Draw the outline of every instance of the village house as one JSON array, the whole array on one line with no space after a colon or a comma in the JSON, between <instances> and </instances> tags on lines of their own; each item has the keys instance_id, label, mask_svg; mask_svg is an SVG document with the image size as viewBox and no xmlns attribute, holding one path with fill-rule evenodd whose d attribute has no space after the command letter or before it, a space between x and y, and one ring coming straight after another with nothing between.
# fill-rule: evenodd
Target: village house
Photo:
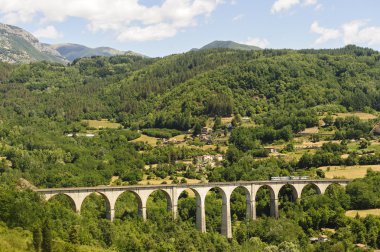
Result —
<instances>
[{"instance_id":1,"label":"village house","mask_svg":"<svg viewBox=\"0 0 380 252\"><path fill-rule=\"evenodd\" d=\"M247 123L251 121L250 117L243 117L242 116L241 121Z\"/></svg>"},{"instance_id":2,"label":"village house","mask_svg":"<svg viewBox=\"0 0 380 252\"><path fill-rule=\"evenodd\" d=\"M177 140L176 138L171 139L163 138L162 141L163 144L178 144L182 143L186 141L185 139L181 140Z\"/></svg>"},{"instance_id":3,"label":"village house","mask_svg":"<svg viewBox=\"0 0 380 252\"><path fill-rule=\"evenodd\" d=\"M318 237L311 237L310 240L311 243L323 242L327 242L329 240L327 235L321 235Z\"/></svg>"},{"instance_id":4,"label":"village house","mask_svg":"<svg viewBox=\"0 0 380 252\"><path fill-rule=\"evenodd\" d=\"M201 130L201 134L207 134L205 135L210 134L214 131L212 129L207 127L203 127Z\"/></svg>"},{"instance_id":5,"label":"village house","mask_svg":"<svg viewBox=\"0 0 380 252\"><path fill-rule=\"evenodd\" d=\"M207 143L211 143L212 142L210 137L208 135L202 134L199 136L200 141Z\"/></svg>"},{"instance_id":6,"label":"village house","mask_svg":"<svg viewBox=\"0 0 380 252\"><path fill-rule=\"evenodd\" d=\"M204 155L195 157L195 162L198 168L203 168L208 165L212 167L216 167L215 166L220 164L223 160L223 155L219 154L215 155Z\"/></svg>"},{"instance_id":7,"label":"village house","mask_svg":"<svg viewBox=\"0 0 380 252\"><path fill-rule=\"evenodd\" d=\"M271 153L278 153L278 149L270 147L264 147L264 149L269 151Z\"/></svg>"}]
</instances>

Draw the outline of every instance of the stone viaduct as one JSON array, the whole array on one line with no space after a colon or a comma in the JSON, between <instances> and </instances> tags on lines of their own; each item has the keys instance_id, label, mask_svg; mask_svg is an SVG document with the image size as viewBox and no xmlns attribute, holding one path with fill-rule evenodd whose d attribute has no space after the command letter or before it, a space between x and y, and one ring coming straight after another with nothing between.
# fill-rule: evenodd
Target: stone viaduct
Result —
<instances>
[{"instance_id":1,"label":"stone viaduct","mask_svg":"<svg viewBox=\"0 0 380 252\"><path fill-rule=\"evenodd\" d=\"M270 181L248 181L192 184L179 184L122 186L102 186L96 187L62 188L40 189L34 190L40 193L48 200L59 194L66 195L71 201L77 213L80 213L82 204L86 197L93 193L97 193L103 196L106 202L107 218L113 221L115 214L115 205L119 196L126 191L131 192L136 196L138 203L139 214L145 221L147 217L146 212L146 207L148 198L154 191L161 190L166 194L168 210L172 212L173 218L177 218L177 205L180 194L186 190L192 190L196 197L197 206L196 217L196 226L202 232L206 232L206 225L205 206L206 194L213 188L219 188L222 195L222 222L221 233L229 238L232 238L232 233L230 207L230 198L233 191L237 188L243 188L246 194L247 212L247 218L256 219L256 194L260 188L265 187L269 189L271 198L270 207L270 214L274 217L279 217L279 197L280 191L283 187L288 185L292 190L293 201L299 199L303 190L306 186L312 184L319 194L323 194L330 184L338 184L344 186L348 184L350 180L272 180Z\"/></svg>"}]
</instances>

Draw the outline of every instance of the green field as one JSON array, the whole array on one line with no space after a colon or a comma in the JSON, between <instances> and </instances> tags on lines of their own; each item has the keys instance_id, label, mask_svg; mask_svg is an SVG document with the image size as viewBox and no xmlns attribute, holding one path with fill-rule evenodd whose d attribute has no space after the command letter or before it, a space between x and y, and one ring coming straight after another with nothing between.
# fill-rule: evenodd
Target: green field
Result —
<instances>
[{"instance_id":1,"label":"green field","mask_svg":"<svg viewBox=\"0 0 380 252\"><path fill-rule=\"evenodd\" d=\"M352 210L346 211L345 215L352 218L356 217L357 213L360 217L366 217L368 215L373 215L380 216L380 209L367 209L365 210Z\"/></svg>"},{"instance_id":2,"label":"green field","mask_svg":"<svg viewBox=\"0 0 380 252\"><path fill-rule=\"evenodd\" d=\"M118 123L111 122L106 119L101 119L103 120L83 120L84 123L87 123L89 128L93 128L97 129L106 128L117 129L121 127L122 127L122 125Z\"/></svg>"},{"instance_id":3,"label":"green field","mask_svg":"<svg viewBox=\"0 0 380 252\"><path fill-rule=\"evenodd\" d=\"M380 165L366 165L364 166L335 166L321 167L319 168L326 172L325 173L326 178L332 178L330 179L337 178L343 178L350 179L363 178L366 174L368 169L372 169L374 171L380 171Z\"/></svg>"},{"instance_id":4,"label":"green field","mask_svg":"<svg viewBox=\"0 0 380 252\"><path fill-rule=\"evenodd\" d=\"M142 134L140 134L142 135L138 138L131 141L132 142L145 142L154 147L155 146L157 145L157 141L160 139L153 137L152 137Z\"/></svg>"},{"instance_id":5,"label":"green field","mask_svg":"<svg viewBox=\"0 0 380 252\"><path fill-rule=\"evenodd\" d=\"M364 120L376 119L377 117L376 115L368 113L362 112L351 112L347 113L337 113L333 115L333 117L338 118L338 117L343 118L353 116L359 117L359 119Z\"/></svg>"}]
</instances>

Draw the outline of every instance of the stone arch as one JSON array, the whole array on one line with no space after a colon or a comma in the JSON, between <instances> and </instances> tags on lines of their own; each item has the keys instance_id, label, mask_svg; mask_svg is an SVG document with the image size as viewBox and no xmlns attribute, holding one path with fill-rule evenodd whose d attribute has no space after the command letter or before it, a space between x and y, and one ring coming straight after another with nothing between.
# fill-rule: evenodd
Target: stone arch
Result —
<instances>
[{"instance_id":1,"label":"stone arch","mask_svg":"<svg viewBox=\"0 0 380 252\"><path fill-rule=\"evenodd\" d=\"M338 182L333 182L331 183L330 183L325 186L324 193L328 190L334 186L338 186L342 188L346 187L344 186L346 185L341 184Z\"/></svg>"},{"instance_id":2,"label":"stone arch","mask_svg":"<svg viewBox=\"0 0 380 252\"><path fill-rule=\"evenodd\" d=\"M63 193L58 193L56 194L49 196L51 197L46 198L47 203L48 202L57 197L61 196L61 195L65 196L65 197L70 203L71 207L74 212L79 212L78 207L75 201L69 194Z\"/></svg>"},{"instance_id":3,"label":"stone arch","mask_svg":"<svg viewBox=\"0 0 380 252\"><path fill-rule=\"evenodd\" d=\"M196 198L199 197L201 197L200 193L197 189L193 188L182 188L178 190L177 193L177 200L179 199L182 194L183 193L188 190L189 191L193 192Z\"/></svg>"},{"instance_id":4,"label":"stone arch","mask_svg":"<svg viewBox=\"0 0 380 252\"><path fill-rule=\"evenodd\" d=\"M277 198L277 196L278 192L275 192L275 191L273 187L267 184L263 184L263 185L258 186L256 192L255 197L257 197L257 193L260 189L265 188L269 189L270 195L271 198L273 199Z\"/></svg>"},{"instance_id":5,"label":"stone arch","mask_svg":"<svg viewBox=\"0 0 380 252\"><path fill-rule=\"evenodd\" d=\"M203 233L206 232L206 217L205 204L206 196L207 192L212 188L209 187L186 187L182 188L178 188L176 201L176 205L178 201L178 197L182 194L181 193L187 189L189 189L195 193L196 197L196 226L199 231Z\"/></svg>"},{"instance_id":6,"label":"stone arch","mask_svg":"<svg viewBox=\"0 0 380 252\"><path fill-rule=\"evenodd\" d=\"M287 183L283 185L279 188L278 195L278 197L282 197L281 196L280 194L282 190L287 190L285 189L286 187L291 188L292 192L291 193L291 197L293 198L289 199L293 202L294 202L301 196L297 189L294 185L290 183Z\"/></svg>"},{"instance_id":7,"label":"stone arch","mask_svg":"<svg viewBox=\"0 0 380 252\"><path fill-rule=\"evenodd\" d=\"M232 190L237 187L235 186L213 186L215 187L210 187L206 192L205 196L207 196L207 193L214 189L218 189L222 197L221 221L221 229L220 227L221 234L226 236L231 239L232 235L231 219L230 210L230 197ZM205 207L206 205L206 198L208 197L205 197Z\"/></svg>"},{"instance_id":8,"label":"stone arch","mask_svg":"<svg viewBox=\"0 0 380 252\"><path fill-rule=\"evenodd\" d=\"M195 217L195 221L197 229L201 231L201 232L205 232L205 214L204 210L205 197L202 197L202 196L199 191L193 188L184 188L178 191L178 197L177 202L179 202L180 196L187 190L189 190L194 193L195 197L196 211Z\"/></svg>"},{"instance_id":9,"label":"stone arch","mask_svg":"<svg viewBox=\"0 0 380 252\"><path fill-rule=\"evenodd\" d=\"M137 203L137 211L139 216L143 217L143 203L142 199L138 193L132 190L125 190L118 195L115 200L115 209L117 204L117 203L120 198L124 196L122 195L130 194L134 195L135 199L135 200Z\"/></svg>"},{"instance_id":10,"label":"stone arch","mask_svg":"<svg viewBox=\"0 0 380 252\"><path fill-rule=\"evenodd\" d=\"M179 199L182 194L183 193L187 190L189 190L193 192L195 196L196 200L197 207L202 205L203 203L204 205L205 195L201 195L201 194L197 189L193 188L183 188L176 192L178 193L177 198L177 203ZM206 193L207 195L207 192Z\"/></svg>"},{"instance_id":11,"label":"stone arch","mask_svg":"<svg viewBox=\"0 0 380 252\"><path fill-rule=\"evenodd\" d=\"M321 188L317 185L319 184L313 183L312 182L307 184L302 188L300 195L301 198L303 193L304 193L305 189L310 188L314 188L316 192L318 195L322 194Z\"/></svg>"},{"instance_id":12,"label":"stone arch","mask_svg":"<svg viewBox=\"0 0 380 252\"><path fill-rule=\"evenodd\" d=\"M238 189L242 189L244 191L245 195L246 209L246 213L245 218L249 219L252 218L253 218L252 213L252 202L251 198L252 196L250 191L247 187L243 186L236 186L231 192L231 196L232 198L232 194Z\"/></svg>"},{"instance_id":13,"label":"stone arch","mask_svg":"<svg viewBox=\"0 0 380 252\"><path fill-rule=\"evenodd\" d=\"M100 191L93 191L91 192L90 192L85 196L83 198L82 202L81 202L79 210L81 211L83 204L87 198L91 195L96 194L94 195L99 195L103 198L105 202L106 214L106 218L110 220L113 220L113 207L115 206L111 205L111 204L110 200L106 194Z\"/></svg>"},{"instance_id":14,"label":"stone arch","mask_svg":"<svg viewBox=\"0 0 380 252\"><path fill-rule=\"evenodd\" d=\"M270 195L270 199L269 206L270 216L278 218L278 194L279 190L276 190L271 186L267 184L263 184L263 185L258 186L256 191L255 192L254 196L255 196L254 200L257 202L257 195L260 190L265 188L269 190ZM257 212L257 206L255 206L256 210L255 212Z\"/></svg>"},{"instance_id":15,"label":"stone arch","mask_svg":"<svg viewBox=\"0 0 380 252\"><path fill-rule=\"evenodd\" d=\"M156 189L152 191L148 194L147 200L152 194L153 194L157 192L163 192L166 198L167 202L167 210L170 211L171 211L173 204L172 196L171 196L169 192L163 189Z\"/></svg>"},{"instance_id":16,"label":"stone arch","mask_svg":"<svg viewBox=\"0 0 380 252\"><path fill-rule=\"evenodd\" d=\"M219 186L213 186L215 187L211 187L207 190L206 194L207 196L207 193L214 189L218 189L220 192L222 196L222 201L225 202L226 202L230 195L227 195L226 190Z\"/></svg>"}]
</instances>

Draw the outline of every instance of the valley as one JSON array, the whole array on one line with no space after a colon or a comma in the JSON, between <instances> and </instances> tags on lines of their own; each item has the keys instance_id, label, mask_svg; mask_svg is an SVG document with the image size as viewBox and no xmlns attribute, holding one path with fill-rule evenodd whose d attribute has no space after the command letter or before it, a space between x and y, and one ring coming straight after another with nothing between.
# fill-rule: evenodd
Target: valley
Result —
<instances>
[{"instance_id":1,"label":"valley","mask_svg":"<svg viewBox=\"0 0 380 252\"><path fill-rule=\"evenodd\" d=\"M260 252L267 247L293 246L311 251L338 251L342 246L351 251L358 244L364 243L373 248L378 248L379 219L371 211L380 207L379 177L380 153L379 131L380 91L380 54L376 51L351 45L339 49L317 50L271 50L204 49L160 58L150 58L133 55L80 58L67 65L45 61L15 65L0 62L0 220L6 231L20 227L15 236L24 237L19 249L23 251L28 246L51 246L56 251L146 251L197 251L218 248L210 251L239 251L256 246ZM264 184L247 204L245 188L237 187L230 194L231 234L228 239L221 235L222 211L226 195L216 186L204 194L205 234L196 230L197 192L190 189L178 194L178 218L174 221L168 207L168 198L164 191L156 190L147 196L146 221L140 217L141 203L135 193L126 190L116 201L114 222L107 219L109 200L96 190L82 199L79 215L66 194L57 195L47 202L29 188L33 186L41 189L149 185L156 187L193 184L247 181L267 181L274 177L280 178L303 177L320 182L338 178L355 179L346 186L331 185L323 192L311 182L296 194L289 181L276 191ZM249 204L255 206L257 220L246 219L247 208ZM328 235L326 243L312 243L310 237ZM371 214L355 219L348 211L366 211ZM278 202L278 217L270 213L274 202ZM3 234L0 241L9 245L9 237ZM333 235L326 229L336 230Z\"/></svg>"}]
</instances>

